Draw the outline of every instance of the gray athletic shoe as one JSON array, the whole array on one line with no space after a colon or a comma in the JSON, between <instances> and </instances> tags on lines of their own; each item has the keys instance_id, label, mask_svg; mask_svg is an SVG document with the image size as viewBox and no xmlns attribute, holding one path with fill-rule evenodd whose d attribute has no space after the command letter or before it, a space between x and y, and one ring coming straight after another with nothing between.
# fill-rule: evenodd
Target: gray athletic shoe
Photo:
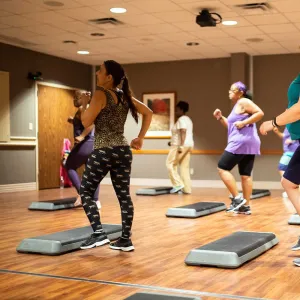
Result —
<instances>
[{"instance_id":1,"label":"gray athletic shoe","mask_svg":"<svg viewBox=\"0 0 300 300\"><path fill-rule=\"evenodd\" d=\"M236 211L247 202L246 201L241 195L236 196L233 200L232 198L232 203L228 209L225 211L229 212L233 212Z\"/></svg>"},{"instance_id":2,"label":"gray athletic shoe","mask_svg":"<svg viewBox=\"0 0 300 300\"><path fill-rule=\"evenodd\" d=\"M300 258L295 259L293 262L295 263L293 264L299 267L300 267Z\"/></svg>"},{"instance_id":3,"label":"gray athletic shoe","mask_svg":"<svg viewBox=\"0 0 300 300\"><path fill-rule=\"evenodd\" d=\"M291 249L293 251L295 251L300 250L300 237L297 242L298 243L294 245Z\"/></svg>"}]
</instances>

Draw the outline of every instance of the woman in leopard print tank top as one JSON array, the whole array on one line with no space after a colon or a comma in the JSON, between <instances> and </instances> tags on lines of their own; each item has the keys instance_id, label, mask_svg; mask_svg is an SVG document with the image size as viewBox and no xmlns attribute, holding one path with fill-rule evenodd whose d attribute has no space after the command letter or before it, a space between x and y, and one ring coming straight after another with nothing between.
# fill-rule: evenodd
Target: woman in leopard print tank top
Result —
<instances>
[{"instance_id":1,"label":"woman in leopard print tank top","mask_svg":"<svg viewBox=\"0 0 300 300\"><path fill-rule=\"evenodd\" d=\"M85 212L90 222L94 232L81 246L81 249L86 249L106 244L110 242L105 233L102 227L98 210L93 199L93 195L98 185L109 171L111 177L113 186L120 204L122 220L122 235L116 242L110 243L110 248L115 250L130 251L135 250L131 240L131 231L134 209L130 194L130 178L132 158L131 148L138 150L142 148L144 137L150 125L152 117L152 111L145 105L132 96L127 77L123 68L120 64L112 60L104 62L97 73L97 85L98 89L95 93L87 109L87 99L86 99L81 117L82 122L85 127L95 124L95 138L94 149L89 158L83 176L80 190L80 194ZM124 128L129 110L138 124L138 114L142 114L142 126L138 137L131 141L130 146L124 136ZM122 89L117 88L123 80Z\"/></svg>"}]
</instances>

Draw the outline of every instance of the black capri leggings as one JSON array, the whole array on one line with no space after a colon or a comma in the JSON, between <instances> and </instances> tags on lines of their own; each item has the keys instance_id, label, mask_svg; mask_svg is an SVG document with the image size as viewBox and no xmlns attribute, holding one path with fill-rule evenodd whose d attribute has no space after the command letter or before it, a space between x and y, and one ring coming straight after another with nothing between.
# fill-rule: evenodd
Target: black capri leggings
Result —
<instances>
[{"instance_id":1,"label":"black capri leggings","mask_svg":"<svg viewBox=\"0 0 300 300\"><path fill-rule=\"evenodd\" d=\"M239 169L239 174L242 176L251 176L252 171L254 165L255 155L245 154L233 154L229 152L225 151L224 151L218 163L218 168L224 170L231 171L237 164Z\"/></svg>"}]
</instances>

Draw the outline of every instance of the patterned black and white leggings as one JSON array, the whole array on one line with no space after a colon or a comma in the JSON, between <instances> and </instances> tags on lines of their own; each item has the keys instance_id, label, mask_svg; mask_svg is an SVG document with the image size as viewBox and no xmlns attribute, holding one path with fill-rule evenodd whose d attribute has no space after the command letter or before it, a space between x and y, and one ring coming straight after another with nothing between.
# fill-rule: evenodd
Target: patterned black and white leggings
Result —
<instances>
[{"instance_id":1,"label":"patterned black and white leggings","mask_svg":"<svg viewBox=\"0 0 300 300\"><path fill-rule=\"evenodd\" d=\"M109 147L93 150L87 162L85 170L83 174L80 190L80 194L82 201L83 207L94 231L101 232L102 228L100 217L95 201L93 199L94 193L99 184L109 171L114 189L118 198L121 207L122 223L122 238L130 238L133 219L134 209L130 194L130 178L132 158L132 153L129 146L118 146L116 147Z\"/></svg>"}]
</instances>

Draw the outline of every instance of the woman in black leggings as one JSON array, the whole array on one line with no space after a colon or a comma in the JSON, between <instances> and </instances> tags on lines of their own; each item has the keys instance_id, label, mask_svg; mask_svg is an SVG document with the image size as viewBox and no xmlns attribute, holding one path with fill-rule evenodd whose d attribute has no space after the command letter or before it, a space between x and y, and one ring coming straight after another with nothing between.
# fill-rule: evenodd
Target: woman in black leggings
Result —
<instances>
[{"instance_id":1,"label":"woman in black leggings","mask_svg":"<svg viewBox=\"0 0 300 300\"><path fill-rule=\"evenodd\" d=\"M98 89L95 93L87 110L88 97L84 97L84 108L81 117L82 122L85 127L88 127L95 122L95 136L94 149L88 160L81 184L80 193L84 209L93 229L94 233L81 245L81 250L103 245L110 242L102 228L99 213L93 199L93 195L99 184L109 171L111 178L121 208L122 224L122 236L115 242L110 244L110 248L125 251L133 251L134 247L130 238L134 209L130 194L130 179L132 158L131 147L138 150L142 147L144 137L150 125L152 117L152 111L146 106L132 96L127 77L123 68L120 64L112 60L104 62L97 73L97 83ZM124 136L124 127L129 109L136 122L138 122L138 112L143 116L142 125L139 135L132 141L130 146ZM123 80L122 90L117 88L121 83Z\"/></svg>"}]
</instances>

